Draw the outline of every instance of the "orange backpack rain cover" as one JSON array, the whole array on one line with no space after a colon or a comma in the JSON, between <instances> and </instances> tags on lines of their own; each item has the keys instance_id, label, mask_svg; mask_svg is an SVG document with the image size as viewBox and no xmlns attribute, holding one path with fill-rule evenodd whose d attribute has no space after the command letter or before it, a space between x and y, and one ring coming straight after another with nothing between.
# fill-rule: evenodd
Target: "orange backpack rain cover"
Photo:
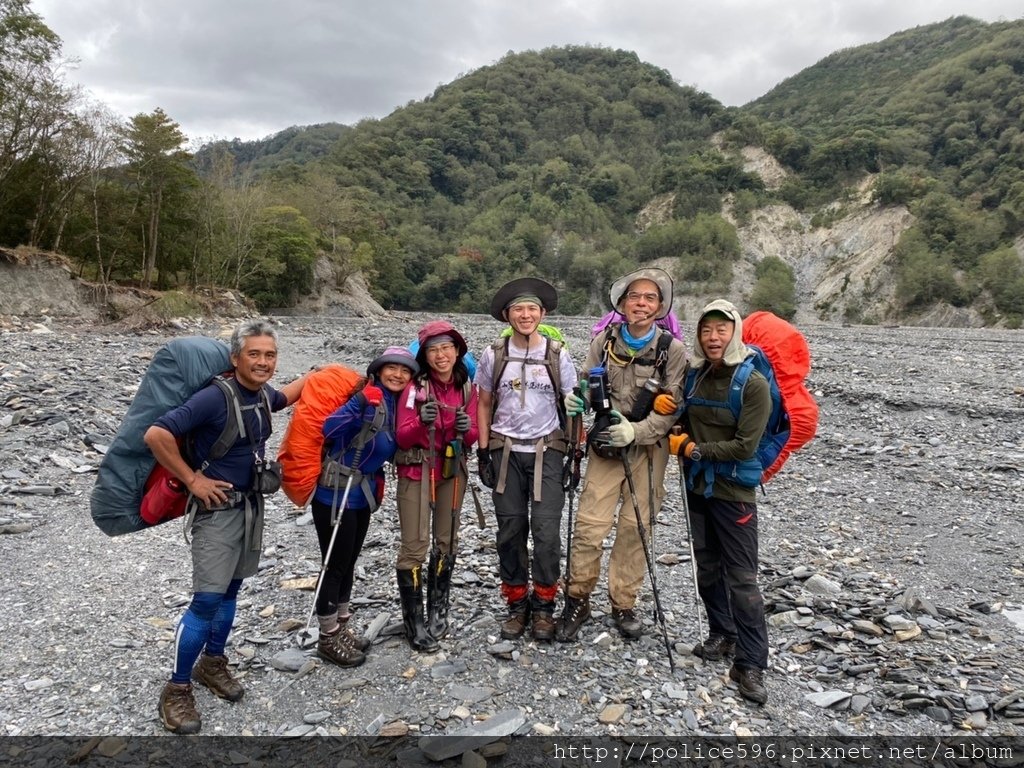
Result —
<instances>
[{"instance_id":1,"label":"orange backpack rain cover","mask_svg":"<svg viewBox=\"0 0 1024 768\"><path fill-rule=\"evenodd\" d=\"M781 396L784 410L788 414L790 423L790 435L774 463L763 472L762 483L767 482L783 465L790 455L810 441L816 434L819 415L819 407L804 383L811 367L811 360L809 347L804 336L786 321L769 312L758 310L743 320L742 342L758 346L764 352L772 366Z\"/></svg>"},{"instance_id":2,"label":"orange backpack rain cover","mask_svg":"<svg viewBox=\"0 0 1024 768\"><path fill-rule=\"evenodd\" d=\"M296 505L302 507L308 504L314 492L321 469L322 451L324 440L322 429L325 419L348 400L363 385L365 378L359 373L340 364L329 364L309 375L299 399L294 406L292 416L283 438L277 459L282 465L282 488L287 497Z\"/></svg>"}]
</instances>

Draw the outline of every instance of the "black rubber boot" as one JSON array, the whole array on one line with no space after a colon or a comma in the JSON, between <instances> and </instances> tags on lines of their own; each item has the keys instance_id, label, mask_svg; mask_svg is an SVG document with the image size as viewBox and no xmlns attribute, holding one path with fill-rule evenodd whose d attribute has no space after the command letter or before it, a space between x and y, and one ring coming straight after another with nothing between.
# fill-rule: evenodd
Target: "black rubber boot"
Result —
<instances>
[{"instance_id":1,"label":"black rubber boot","mask_svg":"<svg viewBox=\"0 0 1024 768\"><path fill-rule=\"evenodd\" d=\"M419 566L410 570L397 570L397 578L406 636L412 648L417 651L425 653L432 653L439 650L439 646L435 639L429 633L424 622L424 611L423 606L421 568Z\"/></svg>"},{"instance_id":2,"label":"black rubber boot","mask_svg":"<svg viewBox=\"0 0 1024 768\"><path fill-rule=\"evenodd\" d=\"M451 579L455 563L455 556L451 554L447 555L442 555L435 549L431 554L428 566L429 570L427 580L427 598L428 614L427 629L436 640L440 640L447 635L449 628L448 615L449 611Z\"/></svg>"}]
</instances>

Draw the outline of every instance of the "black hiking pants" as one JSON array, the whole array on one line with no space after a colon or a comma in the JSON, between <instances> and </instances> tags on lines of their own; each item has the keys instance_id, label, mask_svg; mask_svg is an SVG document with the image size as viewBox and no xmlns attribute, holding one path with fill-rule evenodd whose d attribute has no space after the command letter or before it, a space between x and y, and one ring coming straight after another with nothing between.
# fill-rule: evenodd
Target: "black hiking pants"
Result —
<instances>
[{"instance_id":1,"label":"black hiking pants","mask_svg":"<svg viewBox=\"0 0 1024 768\"><path fill-rule=\"evenodd\" d=\"M337 612L339 605L350 600L353 585L355 565L362 548L369 525L371 513L368 507L354 509L348 508L343 511L338 522L338 530L317 599L315 609L317 616L328 616ZM314 500L312 504L313 518L320 547L322 563L326 556L333 532L331 506Z\"/></svg>"},{"instance_id":2,"label":"black hiking pants","mask_svg":"<svg viewBox=\"0 0 1024 768\"><path fill-rule=\"evenodd\" d=\"M766 669L768 660L768 641L763 598L757 585L758 545L756 504L708 498L687 491L699 592L707 612L710 632L735 640L737 644L735 661L738 666Z\"/></svg>"},{"instance_id":3,"label":"black hiking pants","mask_svg":"<svg viewBox=\"0 0 1024 768\"><path fill-rule=\"evenodd\" d=\"M562 511L565 501L565 492L562 487L563 453L548 449L543 456L543 475L540 501L533 500L536 454L532 452L511 452L509 456L505 490L503 494L492 493L498 527L496 541L501 582L510 586L525 586L530 584L531 576L535 585L551 588L558 583L560 575L561 541L560 528ZM534 609L550 611L553 606L549 600L534 606ZM501 451L493 451L492 462L500 463ZM532 534L533 548L532 565L529 554L529 540Z\"/></svg>"}]
</instances>

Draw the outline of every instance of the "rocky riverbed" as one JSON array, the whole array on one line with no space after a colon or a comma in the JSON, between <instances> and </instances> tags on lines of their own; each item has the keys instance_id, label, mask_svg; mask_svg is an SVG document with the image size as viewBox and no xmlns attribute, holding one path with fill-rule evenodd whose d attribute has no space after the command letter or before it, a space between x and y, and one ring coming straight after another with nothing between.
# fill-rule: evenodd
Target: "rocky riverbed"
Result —
<instances>
[{"instance_id":1,"label":"rocky riverbed","mask_svg":"<svg viewBox=\"0 0 1024 768\"><path fill-rule=\"evenodd\" d=\"M1024 522L1024 377L1024 333L1013 331L807 326L814 363L810 384L823 414L817 439L793 458L760 498L761 578L770 620L769 704L760 708L740 699L723 663L705 664L688 652L699 637L678 473L673 467L654 538L658 581L677 672L671 671L648 583L638 606L648 625L644 638L625 643L611 627L603 581L593 596L598 614L573 645L499 641L497 621L502 615L490 500L481 494L488 527L480 530L467 500L453 598L453 632L434 656L414 654L402 639L393 567L399 532L391 488L371 527L357 573L355 624L375 638L366 665L350 671L323 664L297 640L311 602L319 557L309 517L279 494L270 500L260 574L246 581L228 654L248 693L234 706L197 687L204 733L227 735L377 734L414 736L452 733L497 716L510 732L549 735L1021 735L1024 718ZM0 536L3 600L0 606L0 733L7 735L162 735L156 703L169 669L173 627L190 599L190 557L177 522L118 538L107 538L90 521L89 496L98 466L152 354L167 333L125 334L58 323L9 322L0 327ZM424 316L395 313L380 320L282 318L279 384L318 363L337 361L361 368L384 344L409 342ZM485 316L454 316L477 352L502 329ZM592 318L557 318L580 365ZM218 335L221 326L197 326L179 332ZM275 447L289 416L276 415Z\"/></svg>"}]
</instances>

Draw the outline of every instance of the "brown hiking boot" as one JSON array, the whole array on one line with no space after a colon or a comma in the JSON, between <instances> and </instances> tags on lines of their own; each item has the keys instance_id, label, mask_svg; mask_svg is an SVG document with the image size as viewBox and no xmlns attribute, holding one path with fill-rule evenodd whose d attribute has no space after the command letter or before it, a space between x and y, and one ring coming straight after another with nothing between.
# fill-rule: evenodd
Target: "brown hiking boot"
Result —
<instances>
[{"instance_id":1,"label":"brown hiking boot","mask_svg":"<svg viewBox=\"0 0 1024 768\"><path fill-rule=\"evenodd\" d=\"M318 641L317 652L320 657L342 667L355 667L365 663L366 655L356 647L352 642L349 635L341 627L331 634L321 633Z\"/></svg>"},{"instance_id":2,"label":"brown hiking boot","mask_svg":"<svg viewBox=\"0 0 1024 768\"><path fill-rule=\"evenodd\" d=\"M589 595L581 598L574 598L566 595L566 601L562 613L556 623L555 639L560 642L574 642L582 625L591 617Z\"/></svg>"},{"instance_id":3,"label":"brown hiking boot","mask_svg":"<svg viewBox=\"0 0 1024 768\"><path fill-rule=\"evenodd\" d=\"M201 719L196 708L192 684L176 684L172 682L167 682L160 695L158 710L164 726L167 730L180 734L193 734L198 733L201 727Z\"/></svg>"},{"instance_id":4,"label":"brown hiking boot","mask_svg":"<svg viewBox=\"0 0 1024 768\"><path fill-rule=\"evenodd\" d=\"M630 639L634 639L639 638L642 634L642 627L641 623L637 618L633 609L622 609L612 608L612 615L615 625L623 638Z\"/></svg>"},{"instance_id":5,"label":"brown hiking boot","mask_svg":"<svg viewBox=\"0 0 1024 768\"><path fill-rule=\"evenodd\" d=\"M734 655L736 644L735 640L727 638L723 635L712 633L702 642L694 646L692 653L706 661L719 661L726 657L730 657Z\"/></svg>"},{"instance_id":6,"label":"brown hiking boot","mask_svg":"<svg viewBox=\"0 0 1024 768\"><path fill-rule=\"evenodd\" d=\"M767 702L768 695L763 678L763 670L756 667L739 667L734 663L729 670L729 678L737 683L741 696L755 703L763 705Z\"/></svg>"},{"instance_id":7,"label":"brown hiking boot","mask_svg":"<svg viewBox=\"0 0 1024 768\"><path fill-rule=\"evenodd\" d=\"M356 634L350 625L351 615L343 618L339 617L338 621L342 631L348 636L348 643L364 654L371 645L371 641L361 634Z\"/></svg>"},{"instance_id":8,"label":"brown hiking boot","mask_svg":"<svg viewBox=\"0 0 1024 768\"><path fill-rule=\"evenodd\" d=\"M226 656L220 655L211 656L203 653L192 671L192 679L208 688L216 695L221 698L235 703L244 696L244 688L231 674L228 668L228 660Z\"/></svg>"},{"instance_id":9,"label":"brown hiking boot","mask_svg":"<svg viewBox=\"0 0 1024 768\"><path fill-rule=\"evenodd\" d=\"M539 610L533 613L532 622L532 637L538 641L550 641L554 638L555 628L552 612Z\"/></svg>"},{"instance_id":10,"label":"brown hiking boot","mask_svg":"<svg viewBox=\"0 0 1024 768\"><path fill-rule=\"evenodd\" d=\"M528 599L524 599L508 604L509 615L501 625L500 630L501 639L514 640L522 637L530 620L530 606Z\"/></svg>"}]
</instances>

